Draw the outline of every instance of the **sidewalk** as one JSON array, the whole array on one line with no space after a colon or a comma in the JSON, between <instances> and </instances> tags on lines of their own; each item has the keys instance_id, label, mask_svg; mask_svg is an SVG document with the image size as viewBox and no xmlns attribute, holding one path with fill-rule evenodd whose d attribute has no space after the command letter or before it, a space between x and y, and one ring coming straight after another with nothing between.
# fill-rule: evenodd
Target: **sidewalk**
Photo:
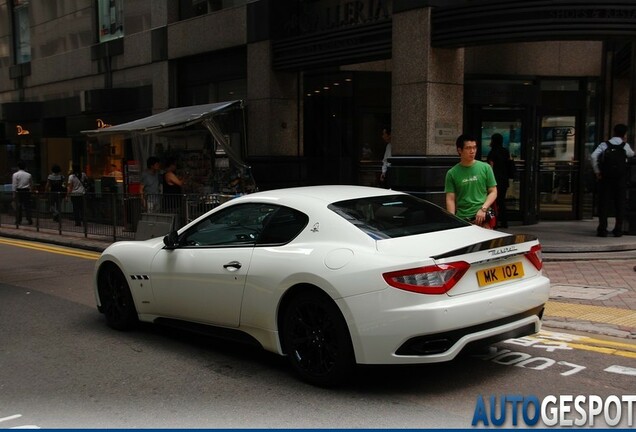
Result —
<instances>
[{"instance_id":1,"label":"sidewalk","mask_svg":"<svg viewBox=\"0 0 636 432\"><path fill-rule=\"evenodd\" d=\"M623 338L636 341L636 265L636 236L626 235L619 238L612 237L600 238L596 236L597 219L577 221L544 221L535 225L513 226L502 231L513 233L526 233L536 235L541 242L544 256L544 273L551 279L551 299L546 308L544 319L544 327L556 330L560 329Z\"/></svg>"},{"instance_id":2,"label":"sidewalk","mask_svg":"<svg viewBox=\"0 0 636 432\"><path fill-rule=\"evenodd\" d=\"M633 341L636 353L636 270L636 236L626 235L619 238L611 237L603 238L595 237L597 220L545 222L534 225L515 226L502 230L513 234L522 233L537 235L542 244L544 259L544 273L552 280L551 299L546 308L544 326L555 331L564 330L616 337ZM39 241L100 252L110 244L111 240L101 237L86 238L82 235L37 232L31 227L14 228L1 225L0 236Z\"/></svg>"}]
</instances>

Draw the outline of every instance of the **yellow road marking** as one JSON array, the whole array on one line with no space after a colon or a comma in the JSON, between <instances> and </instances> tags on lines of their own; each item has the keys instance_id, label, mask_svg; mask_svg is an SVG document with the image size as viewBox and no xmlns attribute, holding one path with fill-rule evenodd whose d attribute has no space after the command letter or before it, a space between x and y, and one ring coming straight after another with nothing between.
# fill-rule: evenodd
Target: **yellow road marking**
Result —
<instances>
[{"instance_id":1,"label":"yellow road marking","mask_svg":"<svg viewBox=\"0 0 636 432\"><path fill-rule=\"evenodd\" d=\"M602 306L585 305L551 301L546 304L545 314L548 316L553 316L565 318L573 318L580 320L619 325L629 327L636 327L636 312L628 309L615 308Z\"/></svg>"},{"instance_id":2,"label":"yellow road marking","mask_svg":"<svg viewBox=\"0 0 636 432\"><path fill-rule=\"evenodd\" d=\"M575 349L596 352L606 354L614 355L623 357L636 359L636 352L627 351L615 349L583 344L569 343L567 345Z\"/></svg>"},{"instance_id":3,"label":"yellow road marking","mask_svg":"<svg viewBox=\"0 0 636 432\"><path fill-rule=\"evenodd\" d=\"M39 251L43 252L47 252L82 258L84 259L97 260L101 254L97 252L86 251L54 246L46 244L21 240L17 240L2 238L4 239L0 239L0 243Z\"/></svg>"},{"instance_id":4,"label":"yellow road marking","mask_svg":"<svg viewBox=\"0 0 636 432\"><path fill-rule=\"evenodd\" d=\"M636 359L636 343L622 342L607 339L603 339L564 333L558 333L542 330L536 337L531 337L547 342L561 343L573 349L582 350Z\"/></svg>"}]
</instances>

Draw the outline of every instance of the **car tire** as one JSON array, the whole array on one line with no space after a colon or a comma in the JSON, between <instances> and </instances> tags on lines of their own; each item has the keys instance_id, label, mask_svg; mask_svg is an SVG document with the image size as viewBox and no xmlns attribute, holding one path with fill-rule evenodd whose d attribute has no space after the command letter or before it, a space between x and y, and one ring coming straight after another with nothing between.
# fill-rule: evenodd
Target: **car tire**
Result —
<instances>
[{"instance_id":1,"label":"car tire","mask_svg":"<svg viewBox=\"0 0 636 432\"><path fill-rule=\"evenodd\" d=\"M301 379L311 384L323 387L330 387L344 383L350 377L355 364L355 359L349 331L345 321L339 309L331 299L325 295L315 292L301 294L293 297L285 310L283 318L283 345L293 368Z\"/></svg>"},{"instance_id":2,"label":"car tire","mask_svg":"<svg viewBox=\"0 0 636 432\"><path fill-rule=\"evenodd\" d=\"M128 283L124 275L118 267L114 265L108 265L99 271L98 286L98 290L101 306L100 311L104 313L108 325L112 328L119 330L127 330L131 329L137 324L138 320L137 313Z\"/></svg>"}]
</instances>

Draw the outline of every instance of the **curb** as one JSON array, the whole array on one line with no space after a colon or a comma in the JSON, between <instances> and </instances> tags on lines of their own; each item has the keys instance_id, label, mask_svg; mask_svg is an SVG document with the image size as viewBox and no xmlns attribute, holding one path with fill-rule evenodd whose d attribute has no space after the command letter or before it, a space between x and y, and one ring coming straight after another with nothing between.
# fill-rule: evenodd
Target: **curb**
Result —
<instances>
[{"instance_id":1,"label":"curb","mask_svg":"<svg viewBox=\"0 0 636 432\"><path fill-rule=\"evenodd\" d=\"M12 238L14 239L32 241L39 241L61 246L71 247L81 249L97 252L102 252L113 242L81 238L75 238L67 236L44 234L43 233L31 232L24 234L13 232L6 232L6 230L0 230L0 237Z\"/></svg>"}]
</instances>

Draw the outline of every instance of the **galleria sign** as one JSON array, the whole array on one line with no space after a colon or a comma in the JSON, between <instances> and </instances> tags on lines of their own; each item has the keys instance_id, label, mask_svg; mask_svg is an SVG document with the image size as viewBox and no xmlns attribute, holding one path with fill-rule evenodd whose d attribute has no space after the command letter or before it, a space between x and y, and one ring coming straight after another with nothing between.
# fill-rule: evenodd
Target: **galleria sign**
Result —
<instances>
[{"instance_id":1,"label":"galleria sign","mask_svg":"<svg viewBox=\"0 0 636 432\"><path fill-rule=\"evenodd\" d=\"M305 34L338 29L354 26L369 24L390 19L393 7L392 0L333 0L312 2L307 1L298 3L298 13L292 13L284 27L288 36Z\"/></svg>"}]
</instances>

